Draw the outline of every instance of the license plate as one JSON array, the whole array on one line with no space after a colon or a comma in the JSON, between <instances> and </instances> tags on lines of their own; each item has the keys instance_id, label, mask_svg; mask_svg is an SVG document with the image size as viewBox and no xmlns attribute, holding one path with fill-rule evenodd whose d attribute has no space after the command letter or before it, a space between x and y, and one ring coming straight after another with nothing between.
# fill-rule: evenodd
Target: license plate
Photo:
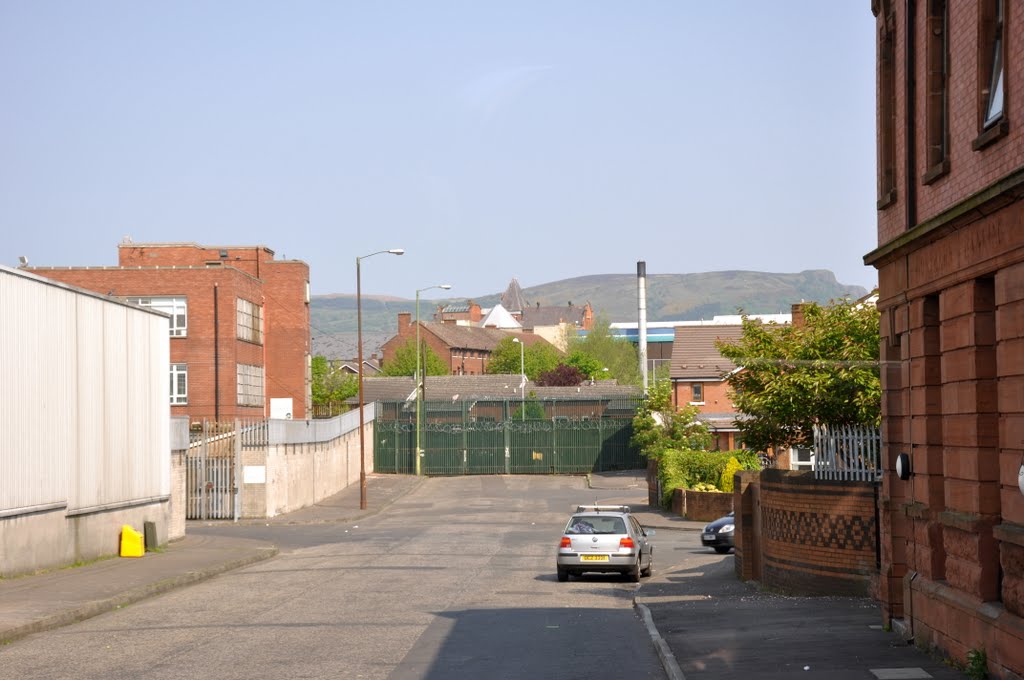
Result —
<instances>
[{"instance_id":1,"label":"license plate","mask_svg":"<svg viewBox=\"0 0 1024 680\"><path fill-rule=\"evenodd\" d=\"M707 533L703 534L703 539L706 540L713 540L716 538L716 534L712 533Z\"/></svg>"},{"instance_id":2,"label":"license plate","mask_svg":"<svg viewBox=\"0 0 1024 680\"><path fill-rule=\"evenodd\" d=\"M592 555L581 555L581 561L606 562L610 561L608 555L598 555L596 554Z\"/></svg>"}]
</instances>

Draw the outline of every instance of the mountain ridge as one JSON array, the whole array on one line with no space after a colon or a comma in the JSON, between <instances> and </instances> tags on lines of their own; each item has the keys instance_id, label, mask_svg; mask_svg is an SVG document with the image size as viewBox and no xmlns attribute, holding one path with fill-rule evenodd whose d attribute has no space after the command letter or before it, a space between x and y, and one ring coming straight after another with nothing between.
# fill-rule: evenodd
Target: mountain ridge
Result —
<instances>
[{"instance_id":1,"label":"mountain ridge","mask_svg":"<svg viewBox=\"0 0 1024 680\"><path fill-rule=\"evenodd\" d=\"M834 299L864 297L869 291L861 286L840 284L831 270L807 270L796 273L778 273L743 270L718 271L682 274L647 274L647 321L680 321L706 319L717 315L743 313L755 314L788 313L793 303L811 301L824 304ZM591 274L525 287L522 294L529 303L550 306L590 303L596 316L612 322L631 322L637 319L637 279L635 274ZM333 358L349 358L355 354L356 302L354 294L333 293L311 296L310 312L315 354L322 353ZM386 295L362 294L362 310L365 353L373 351L377 345L370 337L387 339L397 331L397 314L404 312L415 313L415 300ZM432 320L435 306L470 300L489 308L499 301L503 291L476 297L449 297L420 301L420 320ZM330 353L317 351L325 343L336 347ZM352 355L339 354L344 346L351 346Z\"/></svg>"}]
</instances>

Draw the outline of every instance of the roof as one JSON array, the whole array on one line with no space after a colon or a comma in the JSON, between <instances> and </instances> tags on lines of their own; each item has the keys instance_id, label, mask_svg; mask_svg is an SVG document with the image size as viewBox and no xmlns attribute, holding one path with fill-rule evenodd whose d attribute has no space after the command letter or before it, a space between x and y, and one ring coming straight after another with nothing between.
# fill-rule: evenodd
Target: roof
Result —
<instances>
[{"instance_id":1,"label":"roof","mask_svg":"<svg viewBox=\"0 0 1024 680\"><path fill-rule=\"evenodd\" d=\"M499 329L460 325L451 323L429 322L421 322L423 330L433 334L446 345L451 348L459 348L477 350L492 351L504 339L509 336L508 332Z\"/></svg>"},{"instance_id":2,"label":"roof","mask_svg":"<svg viewBox=\"0 0 1024 680\"><path fill-rule=\"evenodd\" d=\"M521 378L519 374L427 376L425 386L427 400L508 399L522 398L520 390ZM575 387L539 387L532 381L526 381L526 394L535 393L537 398L618 398L640 396L640 388L633 386L619 385L613 381L599 381L592 385L586 384ZM380 400L406 400L414 395L415 383L413 377L364 377L364 403Z\"/></svg>"},{"instance_id":3,"label":"roof","mask_svg":"<svg viewBox=\"0 0 1024 680\"><path fill-rule=\"evenodd\" d=\"M717 340L737 341L742 335L742 326L714 325L716 326L681 326L676 328L671 361L670 377L675 380L700 379L721 379L738 367L732 361L722 356L715 345Z\"/></svg>"},{"instance_id":4,"label":"roof","mask_svg":"<svg viewBox=\"0 0 1024 680\"><path fill-rule=\"evenodd\" d=\"M490 310L478 324L481 327L493 327L503 329L521 329L521 325L501 304L497 304Z\"/></svg>"},{"instance_id":5,"label":"roof","mask_svg":"<svg viewBox=\"0 0 1024 680\"><path fill-rule=\"evenodd\" d=\"M523 328L533 328L541 326L556 326L563 322L582 326L585 320L586 306L569 306L535 306L523 310L522 319Z\"/></svg>"},{"instance_id":6,"label":"roof","mask_svg":"<svg viewBox=\"0 0 1024 680\"><path fill-rule=\"evenodd\" d=\"M507 310L514 313L524 311L528 305L526 301L519 283L517 279L513 278L510 282L505 292L501 295L500 304Z\"/></svg>"}]
</instances>

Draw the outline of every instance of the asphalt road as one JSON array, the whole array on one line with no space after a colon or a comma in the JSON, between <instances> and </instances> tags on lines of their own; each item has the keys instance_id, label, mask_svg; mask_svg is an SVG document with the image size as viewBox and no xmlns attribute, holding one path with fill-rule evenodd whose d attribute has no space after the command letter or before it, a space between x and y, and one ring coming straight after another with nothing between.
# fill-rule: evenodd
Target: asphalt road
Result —
<instances>
[{"instance_id":1,"label":"asphalt road","mask_svg":"<svg viewBox=\"0 0 1024 680\"><path fill-rule=\"evenodd\" d=\"M646 630L631 605L636 585L608 575L556 582L553 553L568 514L579 502L626 501L630 498L595 497L578 477L482 477L432 478L380 514L355 524L189 527L189 532L223 532L272 540L282 548L277 558L74 625L24 639L4 649L1 678L219 678L512 678L665 678ZM655 571L697 551L697 534L665 530L656 536Z\"/></svg>"}]
</instances>

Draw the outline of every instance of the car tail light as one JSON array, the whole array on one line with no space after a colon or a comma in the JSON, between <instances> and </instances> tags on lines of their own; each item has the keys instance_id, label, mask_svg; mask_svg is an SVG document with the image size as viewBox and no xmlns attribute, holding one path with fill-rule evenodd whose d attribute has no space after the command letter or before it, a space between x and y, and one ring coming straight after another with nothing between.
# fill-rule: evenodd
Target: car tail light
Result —
<instances>
[{"instance_id":1,"label":"car tail light","mask_svg":"<svg viewBox=\"0 0 1024 680\"><path fill-rule=\"evenodd\" d=\"M560 543L560 548L570 548L572 547L571 543L571 539L569 537L563 536Z\"/></svg>"},{"instance_id":2,"label":"car tail light","mask_svg":"<svg viewBox=\"0 0 1024 680\"><path fill-rule=\"evenodd\" d=\"M625 537L620 539L619 548L624 548L633 549L635 546L633 539L630 537Z\"/></svg>"}]
</instances>

